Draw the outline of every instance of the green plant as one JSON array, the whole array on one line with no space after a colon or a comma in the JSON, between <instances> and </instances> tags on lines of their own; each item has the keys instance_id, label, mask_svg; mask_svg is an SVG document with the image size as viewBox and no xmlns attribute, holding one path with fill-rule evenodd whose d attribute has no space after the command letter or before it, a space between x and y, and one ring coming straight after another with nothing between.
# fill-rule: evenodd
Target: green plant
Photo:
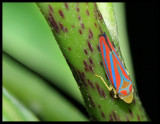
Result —
<instances>
[{"instance_id":1,"label":"green plant","mask_svg":"<svg viewBox=\"0 0 160 124\"><path fill-rule=\"evenodd\" d=\"M9 91L26 106L35 113L40 120L51 121L60 121L58 120L68 121L79 120L84 121L88 120L77 108L62 96L53 88L48 85L47 81L42 80L46 79L65 93L80 103L85 106L90 116L90 120L120 121L148 120L148 119L137 94L133 73L133 70L130 58L130 54L126 54L125 50L129 51L126 41L122 46L120 40L127 41L127 35L125 35L125 26L124 21L117 20L118 14L114 10L119 9L123 14L123 6L120 7L115 4L114 9L112 3L88 3L10 3L3 3L3 59L3 85ZM126 66L131 75L135 90L133 103L129 104L124 103L121 99L113 99L112 92L109 92L100 79L94 76L94 73L102 76L108 84L109 82L105 75L104 67L101 64L101 57L98 48L98 36L104 32L107 34L114 44L118 51L119 56ZM69 68L65 60L65 59L68 61ZM99 8L103 8L103 10L99 11ZM68 114L71 108L73 110ZM106 20L104 24L103 18ZM123 48L121 52L119 48ZM116 25L118 22L118 29ZM62 117L60 114L64 113ZM120 37L117 36L119 33Z\"/></svg>"},{"instance_id":2,"label":"green plant","mask_svg":"<svg viewBox=\"0 0 160 124\"><path fill-rule=\"evenodd\" d=\"M37 4L47 21L52 30L54 36L62 51L64 56L66 59L79 86L85 102L86 108L92 119L93 120L147 120L147 118L141 104L135 89L134 94L134 99L132 104L127 104L122 101L118 99L114 99L110 93L102 82L99 78L95 77L95 74L101 75L109 84L109 80L105 77L105 71L101 63L102 62L98 46L98 39L99 35L105 32L109 38L114 44L123 63L123 58L121 55L118 40L116 37L114 38L111 37L110 32L104 23L103 18L97 7L96 3L39 3ZM112 13L106 13L108 14L112 14L111 17L114 15ZM112 33L116 36L118 34ZM110 10L113 11L114 9ZM109 6L112 7L112 5Z\"/></svg>"},{"instance_id":3,"label":"green plant","mask_svg":"<svg viewBox=\"0 0 160 124\"><path fill-rule=\"evenodd\" d=\"M21 103L13 96L3 87L2 89L3 93L2 99L3 101L2 105L3 103L3 116L2 120L5 121L39 121L39 119L29 110L23 106L23 104Z\"/></svg>"},{"instance_id":4,"label":"green plant","mask_svg":"<svg viewBox=\"0 0 160 124\"><path fill-rule=\"evenodd\" d=\"M47 121L53 121L51 120L58 121L87 121L87 118L76 108L67 100L62 96L54 89L48 86L45 81L18 63L6 54L3 54L3 85L13 94L19 99L20 99L23 104L29 108L41 119ZM69 112L71 114L68 114L68 110ZM6 107L4 108L7 108L7 104Z\"/></svg>"}]
</instances>

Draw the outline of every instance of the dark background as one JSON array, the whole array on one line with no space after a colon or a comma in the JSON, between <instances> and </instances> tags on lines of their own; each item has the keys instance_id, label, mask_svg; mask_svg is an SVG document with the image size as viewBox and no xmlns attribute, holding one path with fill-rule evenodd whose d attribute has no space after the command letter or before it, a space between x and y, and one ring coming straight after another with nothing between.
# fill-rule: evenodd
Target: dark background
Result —
<instances>
[{"instance_id":1,"label":"dark background","mask_svg":"<svg viewBox=\"0 0 160 124\"><path fill-rule=\"evenodd\" d=\"M158 120L158 101L159 97L158 92L159 94L158 87L158 56L158 52L160 48L158 46L158 25L159 21L158 20L159 12L158 3L154 2L142 3L136 2L134 3L126 3L126 7L127 25L131 51L134 66L135 74L136 81L138 89L138 93L145 109L147 113L151 120L151 121Z\"/></svg>"}]
</instances>

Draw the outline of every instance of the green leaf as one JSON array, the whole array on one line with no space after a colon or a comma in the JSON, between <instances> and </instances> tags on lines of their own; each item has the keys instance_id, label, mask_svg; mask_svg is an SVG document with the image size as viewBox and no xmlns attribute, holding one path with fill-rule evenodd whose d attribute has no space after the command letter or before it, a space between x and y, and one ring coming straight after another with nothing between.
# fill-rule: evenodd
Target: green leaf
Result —
<instances>
[{"instance_id":1,"label":"green leaf","mask_svg":"<svg viewBox=\"0 0 160 124\"><path fill-rule=\"evenodd\" d=\"M2 103L2 114L3 112L2 120L5 121L39 121L39 119L29 110L21 103L11 94L3 87L2 92L3 90Z\"/></svg>"},{"instance_id":2,"label":"green leaf","mask_svg":"<svg viewBox=\"0 0 160 124\"><path fill-rule=\"evenodd\" d=\"M7 55L3 53L3 73L2 71L3 79L3 86L7 89L19 99L22 103L33 111L41 120L46 121L87 121L87 118L71 103L60 94L55 89L50 87L45 81L38 76L33 73Z\"/></svg>"}]
</instances>

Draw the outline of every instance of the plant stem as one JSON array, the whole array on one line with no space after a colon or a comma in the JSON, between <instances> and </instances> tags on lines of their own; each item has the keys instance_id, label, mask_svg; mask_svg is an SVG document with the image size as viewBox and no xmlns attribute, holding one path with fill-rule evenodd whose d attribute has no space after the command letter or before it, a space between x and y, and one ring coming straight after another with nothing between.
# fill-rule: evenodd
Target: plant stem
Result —
<instances>
[{"instance_id":1,"label":"plant stem","mask_svg":"<svg viewBox=\"0 0 160 124\"><path fill-rule=\"evenodd\" d=\"M116 38L112 38L108 29L105 24L102 16L97 7L96 3L37 3L37 4L47 21L56 39L59 46L62 51L64 56L66 59L79 86L85 102L86 108L89 114L90 114L91 120L114 121L127 121L132 120L136 121L141 120L147 120L147 117L138 96L135 89L134 96L134 101L130 104L124 103L122 100L113 98L112 92L109 92L101 80L93 75L96 74L102 76L108 84L110 83L106 76L106 74L103 66L101 57L99 49L99 36L105 32L110 40L114 45L117 50L119 56L123 63L123 58L120 51L119 43ZM111 9L112 11L115 9Z\"/></svg>"}]
</instances>

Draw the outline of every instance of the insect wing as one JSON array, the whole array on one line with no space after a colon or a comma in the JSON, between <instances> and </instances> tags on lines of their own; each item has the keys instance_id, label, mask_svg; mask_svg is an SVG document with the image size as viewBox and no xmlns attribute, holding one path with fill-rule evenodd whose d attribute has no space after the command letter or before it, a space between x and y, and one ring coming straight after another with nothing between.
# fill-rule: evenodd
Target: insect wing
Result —
<instances>
[{"instance_id":1,"label":"insect wing","mask_svg":"<svg viewBox=\"0 0 160 124\"><path fill-rule=\"evenodd\" d=\"M103 35L99 37L99 43L102 59L103 63L107 76L114 87L116 87L115 74L113 67L113 61L111 60L113 60L111 56L112 56L111 50L106 41L105 37Z\"/></svg>"},{"instance_id":2,"label":"insect wing","mask_svg":"<svg viewBox=\"0 0 160 124\"><path fill-rule=\"evenodd\" d=\"M123 88L124 87L126 82L130 82L131 83L130 79L123 65L122 64L122 63L119 58L117 53L111 43L106 35L105 34L99 37L99 39L100 42L99 43L101 53L103 62L103 64L105 68L106 73L110 81L114 87L117 91L121 90L123 84ZM132 85L131 87L130 85L129 90L131 92ZM121 92L126 94L125 90L123 91Z\"/></svg>"}]
</instances>

